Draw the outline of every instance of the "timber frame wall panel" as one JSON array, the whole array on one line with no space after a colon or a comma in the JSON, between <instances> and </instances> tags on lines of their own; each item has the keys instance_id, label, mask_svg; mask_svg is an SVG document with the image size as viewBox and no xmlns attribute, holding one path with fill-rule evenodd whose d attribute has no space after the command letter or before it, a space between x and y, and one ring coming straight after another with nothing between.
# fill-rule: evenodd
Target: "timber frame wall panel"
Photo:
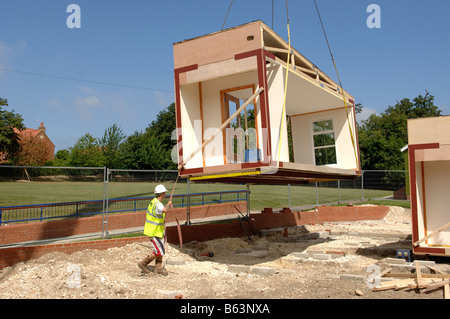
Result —
<instances>
[{"instance_id":1,"label":"timber frame wall panel","mask_svg":"<svg viewBox=\"0 0 450 319\"><path fill-rule=\"evenodd\" d=\"M308 60L292 47L289 60L287 43L261 21L254 22L196 38L174 43L174 63L178 161L181 176L195 180L207 177L208 181L233 182L306 183L314 181L340 179L353 179L360 175L359 152L357 138L354 99ZM224 114L231 115L226 110L223 91L235 96L243 102L252 96L239 91L240 96L232 89L239 87L253 87L257 90L263 89L253 104L258 147L254 150L246 149L246 160L231 163L226 155L229 136L224 135L225 129L199 152L195 153L198 148L216 134L213 128L219 128L224 123ZM336 160L326 165L317 165L310 159L315 156L312 144L311 124L314 119L331 115L333 120ZM290 163L287 124L288 117L292 124L294 160ZM245 172L245 176L224 179L217 176L231 173L237 175ZM306 135L301 133L306 122L309 129ZM249 160L252 150L256 155L255 160ZM286 89L286 72L290 73ZM214 143L216 138L224 143Z\"/></svg>"}]
</instances>

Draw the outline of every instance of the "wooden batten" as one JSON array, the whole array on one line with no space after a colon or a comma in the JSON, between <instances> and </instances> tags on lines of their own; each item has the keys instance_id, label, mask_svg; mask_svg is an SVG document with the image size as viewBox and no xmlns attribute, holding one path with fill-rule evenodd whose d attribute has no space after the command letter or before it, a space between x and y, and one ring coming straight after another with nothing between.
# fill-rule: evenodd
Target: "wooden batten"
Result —
<instances>
[{"instance_id":1,"label":"wooden batten","mask_svg":"<svg viewBox=\"0 0 450 319\"><path fill-rule=\"evenodd\" d=\"M264 40L268 37L263 37L264 43L264 48L268 50L280 50L276 52L288 53L287 52L289 48L289 44L265 24L261 22L262 28L267 35L271 37L271 40ZM291 51L294 56L298 62L298 66L299 66L312 71L317 71L317 73L320 77L320 81L321 80L331 85L338 86L331 78L321 71L310 61L291 46ZM281 48L273 46L273 41L281 47ZM266 47L266 43L271 43L271 46Z\"/></svg>"},{"instance_id":2,"label":"wooden batten","mask_svg":"<svg viewBox=\"0 0 450 319\"><path fill-rule=\"evenodd\" d=\"M336 84L331 85L325 82L320 81L318 76L313 78L311 75L315 75L319 73L316 71L305 69L306 68L296 66L295 70L291 65L288 70L293 74L302 78L330 93L341 99L343 99L342 91L343 91L347 102L349 107L353 105L354 97L349 94L345 90L341 90L339 86ZM267 58L268 61L281 65L287 69L287 65L285 61L278 57L275 57L275 59Z\"/></svg>"}]
</instances>

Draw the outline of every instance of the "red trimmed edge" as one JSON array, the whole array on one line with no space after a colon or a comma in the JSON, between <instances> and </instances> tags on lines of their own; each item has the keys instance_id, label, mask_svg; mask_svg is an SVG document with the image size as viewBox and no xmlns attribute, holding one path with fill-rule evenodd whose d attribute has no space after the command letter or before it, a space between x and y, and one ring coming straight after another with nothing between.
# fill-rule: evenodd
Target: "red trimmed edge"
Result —
<instances>
[{"instance_id":1,"label":"red trimmed edge","mask_svg":"<svg viewBox=\"0 0 450 319\"><path fill-rule=\"evenodd\" d=\"M417 188L416 177L417 179L415 168L415 151L423 149L432 149L440 147L439 143L426 143L424 144L418 144L408 145L409 161L410 183L410 197L411 205L412 227L412 242L414 243L419 240L418 225L417 197L416 192ZM441 248L425 247L417 247L413 245L413 252L420 254L432 254L445 255L445 249Z\"/></svg>"}]
</instances>

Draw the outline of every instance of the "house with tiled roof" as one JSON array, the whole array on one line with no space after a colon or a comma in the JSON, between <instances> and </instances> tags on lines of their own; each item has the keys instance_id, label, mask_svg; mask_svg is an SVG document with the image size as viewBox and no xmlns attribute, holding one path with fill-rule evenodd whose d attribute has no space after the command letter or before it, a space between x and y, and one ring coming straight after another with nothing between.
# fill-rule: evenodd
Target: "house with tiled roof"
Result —
<instances>
[{"instance_id":1,"label":"house with tiled roof","mask_svg":"<svg viewBox=\"0 0 450 319\"><path fill-rule=\"evenodd\" d=\"M42 121L38 129L27 128L21 131L15 128L14 131L20 138L21 151L18 164L23 165L43 165L47 162L53 160L55 155L55 146L46 133L46 129ZM0 153L0 163L5 163L8 155Z\"/></svg>"}]
</instances>

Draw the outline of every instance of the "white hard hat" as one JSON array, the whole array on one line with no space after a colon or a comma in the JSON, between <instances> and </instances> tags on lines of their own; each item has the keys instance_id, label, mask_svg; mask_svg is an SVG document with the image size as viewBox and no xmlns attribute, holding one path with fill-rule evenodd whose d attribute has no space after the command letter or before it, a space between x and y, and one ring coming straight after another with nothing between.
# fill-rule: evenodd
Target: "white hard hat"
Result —
<instances>
[{"instance_id":1,"label":"white hard hat","mask_svg":"<svg viewBox=\"0 0 450 319\"><path fill-rule=\"evenodd\" d=\"M166 189L161 183L159 186L158 184L155 188L154 193L157 194L161 194L168 191Z\"/></svg>"}]
</instances>

